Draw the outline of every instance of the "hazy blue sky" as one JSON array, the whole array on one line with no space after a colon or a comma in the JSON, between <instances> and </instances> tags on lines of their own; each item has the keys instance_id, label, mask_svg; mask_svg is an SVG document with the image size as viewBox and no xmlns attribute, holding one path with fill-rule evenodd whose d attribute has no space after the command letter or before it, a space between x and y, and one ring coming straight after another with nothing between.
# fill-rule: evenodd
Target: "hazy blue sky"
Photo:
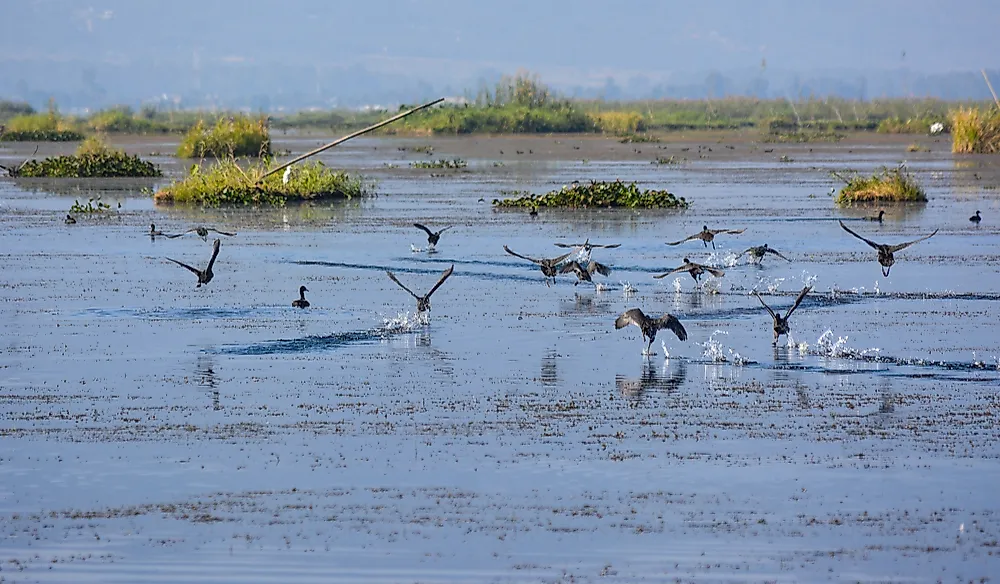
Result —
<instances>
[{"instance_id":1,"label":"hazy blue sky","mask_svg":"<svg viewBox=\"0 0 1000 584\"><path fill-rule=\"evenodd\" d=\"M472 2L456 0L258 1L173 0L167 3L138 0L16 0L4 5L4 34L0 36L0 68L13 61L74 62L110 65L145 63L195 70L222 63L274 68L287 61L315 68L361 66L372 73L400 75L434 84L465 83L485 71L502 72L525 70L541 73L543 80L564 85L598 84L610 75L621 81L640 74L658 82L685 74L761 70L816 74L848 75L863 71L906 69L924 74L996 68L1000 61L1000 3L996 0L839 0L835 2L740 0L661 2L650 0L609 0ZM34 88L40 83L34 76L26 83Z\"/></svg>"}]
</instances>

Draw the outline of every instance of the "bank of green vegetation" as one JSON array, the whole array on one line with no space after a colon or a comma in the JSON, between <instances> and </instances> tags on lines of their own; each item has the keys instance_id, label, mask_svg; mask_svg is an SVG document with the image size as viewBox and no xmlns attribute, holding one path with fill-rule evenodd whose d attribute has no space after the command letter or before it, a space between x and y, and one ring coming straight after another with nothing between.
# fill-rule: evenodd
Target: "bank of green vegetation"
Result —
<instances>
[{"instance_id":1,"label":"bank of green vegetation","mask_svg":"<svg viewBox=\"0 0 1000 584\"><path fill-rule=\"evenodd\" d=\"M158 177L162 175L160 169L152 163L109 146L104 140L97 136L92 136L83 141L74 154L49 157L42 160L30 160L8 171L13 176L22 177L75 178Z\"/></svg>"},{"instance_id":2,"label":"bank of green vegetation","mask_svg":"<svg viewBox=\"0 0 1000 584\"><path fill-rule=\"evenodd\" d=\"M689 204L683 197L677 197L666 190L640 189L636 182L610 181L592 181L588 183L578 183L541 195L531 195L493 200L492 205L503 208L538 208L542 207L569 208L661 208L666 209L687 208Z\"/></svg>"},{"instance_id":3,"label":"bank of green vegetation","mask_svg":"<svg viewBox=\"0 0 1000 584\"><path fill-rule=\"evenodd\" d=\"M955 153L966 153L995 154L1000 153L1000 107L974 108L957 108L951 112L950 120L953 144L951 149Z\"/></svg>"},{"instance_id":4,"label":"bank of green vegetation","mask_svg":"<svg viewBox=\"0 0 1000 584\"><path fill-rule=\"evenodd\" d=\"M927 197L925 191L903 165L893 168L883 167L870 176L855 174L845 178L837 174L834 175L845 181L845 185L835 198L835 204L844 205L871 203L902 203L927 202Z\"/></svg>"},{"instance_id":5,"label":"bank of green vegetation","mask_svg":"<svg viewBox=\"0 0 1000 584\"><path fill-rule=\"evenodd\" d=\"M271 155L271 144L267 117L253 118L249 116L239 115L219 119L212 125L206 124L204 120L199 120L184 136L177 149L177 156L183 158L202 158L211 157L220 158L238 156L256 156L265 157Z\"/></svg>"},{"instance_id":6,"label":"bank of green vegetation","mask_svg":"<svg viewBox=\"0 0 1000 584\"><path fill-rule=\"evenodd\" d=\"M154 202L162 204L180 204L210 206L241 205L268 206L283 205L287 202L332 199L349 199L373 194L374 186L362 177L331 169L320 162L307 162L293 166L286 179L284 171L263 177L273 167L269 158L262 158L256 161L244 164L231 156L204 167L193 165L188 175L155 193Z\"/></svg>"}]
</instances>

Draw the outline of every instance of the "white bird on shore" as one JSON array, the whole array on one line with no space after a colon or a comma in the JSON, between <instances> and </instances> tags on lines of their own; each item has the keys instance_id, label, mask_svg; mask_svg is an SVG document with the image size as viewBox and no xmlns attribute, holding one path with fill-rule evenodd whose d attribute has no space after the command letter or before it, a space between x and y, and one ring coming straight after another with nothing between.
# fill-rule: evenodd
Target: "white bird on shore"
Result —
<instances>
[{"instance_id":1,"label":"white bird on shore","mask_svg":"<svg viewBox=\"0 0 1000 584\"><path fill-rule=\"evenodd\" d=\"M283 184L287 185L290 179L290 176L292 168L293 167L289 166L285 170L283 174L282 179Z\"/></svg>"}]
</instances>

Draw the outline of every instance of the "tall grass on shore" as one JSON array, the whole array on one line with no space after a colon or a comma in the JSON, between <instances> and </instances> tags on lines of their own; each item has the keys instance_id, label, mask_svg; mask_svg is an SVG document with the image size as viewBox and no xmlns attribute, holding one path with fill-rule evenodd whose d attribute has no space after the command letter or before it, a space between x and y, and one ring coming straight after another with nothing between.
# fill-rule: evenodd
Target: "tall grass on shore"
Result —
<instances>
[{"instance_id":1,"label":"tall grass on shore","mask_svg":"<svg viewBox=\"0 0 1000 584\"><path fill-rule=\"evenodd\" d=\"M282 205L288 201L302 201L326 199L349 199L373 194L374 186L361 177L353 177L342 171L334 171L320 162L308 162L292 167L286 183L282 175L274 174L259 180L270 168L270 160L266 157L251 163L244 169L234 157L226 157L204 169L194 164L188 176L171 184L155 194L154 199L157 204L188 204L208 206L241 205Z\"/></svg>"},{"instance_id":2,"label":"tall grass on shore","mask_svg":"<svg viewBox=\"0 0 1000 584\"><path fill-rule=\"evenodd\" d=\"M927 197L925 191L903 165L893 168L883 167L871 176L863 176L858 174L845 178L835 173L833 174L846 182L845 186L841 189L834 202L839 205L848 205L858 203L900 203L927 202Z\"/></svg>"},{"instance_id":3,"label":"tall grass on shore","mask_svg":"<svg viewBox=\"0 0 1000 584\"><path fill-rule=\"evenodd\" d=\"M1000 154L1000 108L988 108L984 110L970 107L953 110L950 114L950 119L952 138L952 152L959 153Z\"/></svg>"},{"instance_id":4,"label":"tall grass on shore","mask_svg":"<svg viewBox=\"0 0 1000 584\"><path fill-rule=\"evenodd\" d=\"M204 120L200 120L186 133L177 150L177 156L183 158L202 158L209 157L222 158L236 156L269 156L272 150L266 117L254 118L242 115L221 118L211 127L206 126Z\"/></svg>"}]
</instances>

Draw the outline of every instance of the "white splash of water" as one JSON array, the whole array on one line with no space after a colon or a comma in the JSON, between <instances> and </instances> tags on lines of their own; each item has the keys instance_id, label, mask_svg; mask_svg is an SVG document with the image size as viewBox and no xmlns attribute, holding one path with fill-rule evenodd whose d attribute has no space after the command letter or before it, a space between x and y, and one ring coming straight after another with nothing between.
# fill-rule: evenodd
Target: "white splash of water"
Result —
<instances>
[{"instance_id":1,"label":"white splash of water","mask_svg":"<svg viewBox=\"0 0 1000 584\"><path fill-rule=\"evenodd\" d=\"M393 317L383 317L383 323L382 330L385 335L410 332L420 327L429 325L429 312L417 313L402 312Z\"/></svg>"},{"instance_id":2,"label":"white splash of water","mask_svg":"<svg viewBox=\"0 0 1000 584\"><path fill-rule=\"evenodd\" d=\"M595 293L597 294L601 294L607 290L609 289L605 286L605 284L598 282L594 282L595 289Z\"/></svg>"},{"instance_id":3,"label":"white splash of water","mask_svg":"<svg viewBox=\"0 0 1000 584\"><path fill-rule=\"evenodd\" d=\"M877 295L881 294L881 293L878 280L876 280L874 284L873 291L874 294Z\"/></svg>"},{"instance_id":4,"label":"white splash of water","mask_svg":"<svg viewBox=\"0 0 1000 584\"><path fill-rule=\"evenodd\" d=\"M661 346L663 350L665 360L669 360L670 356L665 340L661 340Z\"/></svg>"},{"instance_id":5,"label":"white splash of water","mask_svg":"<svg viewBox=\"0 0 1000 584\"><path fill-rule=\"evenodd\" d=\"M716 339L716 335L728 335L728 331L716 330L705 343L695 343L704 348L703 357L714 363L731 363L737 366L743 366L750 361L731 349L725 347L721 340Z\"/></svg>"},{"instance_id":6,"label":"white splash of water","mask_svg":"<svg viewBox=\"0 0 1000 584\"><path fill-rule=\"evenodd\" d=\"M634 297L637 293L637 288L628 281L620 282L622 289L624 298L629 298Z\"/></svg>"},{"instance_id":7,"label":"white splash of water","mask_svg":"<svg viewBox=\"0 0 1000 584\"><path fill-rule=\"evenodd\" d=\"M785 281L785 278L776 278L773 280L769 280L766 278L760 278L755 286L753 286L748 293L749 296L754 292L763 289L765 293L772 294L776 293L780 288L781 284Z\"/></svg>"},{"instance_id":8,"label":"white splash of water","mask_svg":"<svg viewBox=\"0 0 1000 584\"><path fill-rule=\"evenodd\" d=\"M807 271L803 270L802 275L802 279L803 285L814 288L818 280L818 274L809 274Z\"/></svg>"},{"instance_id":9,"label":"white splash of water","mask_svg":"<svg viewBox=\"0 0 1000 584\"><path fill-rule=\"evenodd\" d=\"M420 253L424 251L424 249L411 244L411 252L414 253Z\"/></svg>"},{"instance_id":10,"label":"white splash of water","mask_svg":"<svg viewBox=\"0 0 1000 584\"><path fill-rule=\"evenodd\" d=\"M678 278L675 278L672 284L674 289L675 293L680 293L682 288L681 280L678 276Z\"/></svg>"},{"instance_id":11,"label":"white splash of water","mask_svg":"<svg viewBox=\"0 0 1000 584\"><path fill-rule=\"evenodd\" d=\"M828 329L821 335L810 353L818 356L825 357L870 360L877 359L881 349L879 348L872 348L859 350L848 346L848 336L839 337L834 341L832 331Z\"/></svg>"},{"instance_id":12,"label":"white splash of water","mask_svg":"<svg viewBox=\"0 0 1000 584\"><path fill-rule=\"evenodd\" d=\"M723 267L730 268L735 267L738 263L739 255L731 251L729 252L713 252L708 258L706 265L714 267Z\"/></svg>"},{"instance_id":13,"label":"white splash of water","mask_svg":"<svg viewBox=\"0 0 1000 584\"><path fill-rule=\"evenodd\" d=\"M700 286L702 291L707 294L718 294L720 290L722 280L714 277L710 277L703 281Z\"/></svg>"}]
</instances>

